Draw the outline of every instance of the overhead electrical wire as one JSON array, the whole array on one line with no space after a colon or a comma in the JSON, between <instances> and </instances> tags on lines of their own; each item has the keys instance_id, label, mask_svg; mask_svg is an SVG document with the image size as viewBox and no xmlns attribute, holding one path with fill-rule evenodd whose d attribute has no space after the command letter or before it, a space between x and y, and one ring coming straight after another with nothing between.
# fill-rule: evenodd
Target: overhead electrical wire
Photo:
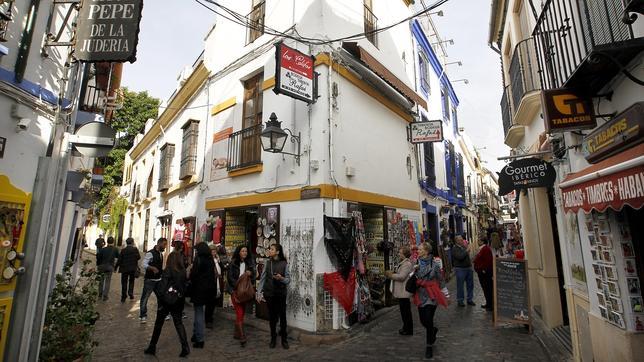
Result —
<instances>
[{"instance_id":1,"label":"overhead electrical wire","mask_svg":"<svg viewBox=\"0 0 644 362\"><path fill-rule=\"evenodd\" d=\"M433 4L428 6L420 12L384 27L378 28L371 31L362 32L335 39L330 39L312 38L299 35L294 35L279 31L268 26L248 19L248 17L232 10L224 6L213 0L195 0L200 5L225 19L244 27L257 31L276 36L280 36L286 38L310 45L323 45L342 41L363 39L370 35L381 33L417 17L427 13L446 3L449 0L438 0ZM213 8L203 3L203 2L216 6ZM225 14L215 8L222 9Z\"/></svg>"}]
</instances>

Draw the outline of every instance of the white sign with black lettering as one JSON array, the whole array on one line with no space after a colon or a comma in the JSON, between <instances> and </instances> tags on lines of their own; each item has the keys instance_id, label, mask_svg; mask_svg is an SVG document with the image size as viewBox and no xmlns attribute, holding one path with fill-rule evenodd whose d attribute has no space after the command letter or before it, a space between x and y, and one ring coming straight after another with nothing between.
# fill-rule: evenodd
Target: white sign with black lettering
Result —
<instances>
[{"instance_id":1,"label":"white sign with black lettering","mask_svg":"<svg viewBox=\"0 0 644 362\"><path fill-rule=\"evenodd\" d=\"M410 142L415 144L419 143L436 142L441 142L443 138L442 120L433 120L431 121L417 122L411 123L408 129L409 131L409 138Z\"/></svg>"}]
</instances>

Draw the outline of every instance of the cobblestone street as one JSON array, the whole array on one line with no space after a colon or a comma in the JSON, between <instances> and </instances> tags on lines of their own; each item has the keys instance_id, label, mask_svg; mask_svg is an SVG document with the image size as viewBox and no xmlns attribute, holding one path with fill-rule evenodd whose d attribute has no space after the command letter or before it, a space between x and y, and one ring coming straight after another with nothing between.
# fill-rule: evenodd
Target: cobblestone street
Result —
<instances>
[{"instance_id":1,"label":"cobblestone street","mask_svg":"<svg viewBox=\"0 0 644 362\"><path fill-rule=\"evenodd\" d=\"M397 306L380 312L372 323L358 326L356 330L348 334L348 338L335 344L315 346L301 343L297 340L290 340L291 350L284 350L279 346L272 350L268 348L269 333L263 328L247 327L249 342L245 348L241 348L238 342L232 338L233 325L223 311L216 312L214 330L206 330L206 344L204 349L192 349L188 359L196 361L252 360L325 361L354 361L364 357L374 361L391 361L424 360L424 331L414 310L414 336L398 336L401 321ZM453 302L448 309L439 308L435 320L439 330L437 343L434 349L434 361L548 361L552 360L534 335L529 335L523 327L493 328L492 315L479 307L459 307ZM154 325L156 301L154 296L150 297L148 322L142 325L138 319L141 279L136 279L135 300L120 304L120 275L115 274L112 281L112 290L108 302L99 302L100 319L97 325L95 337L100 342L93 355L93 361L168 361L179 360L180 345L171 321L166 322L158 345L156 358L145 356L142 352L147 345ZM192 334L192 307L186 306L187 317L184 322L188 336ZM475 301L480 305L483 297L480 288L476 284ZM455 285L453 281L449 285L452 295L455 295Z\"/></svg>"}]
</instances>

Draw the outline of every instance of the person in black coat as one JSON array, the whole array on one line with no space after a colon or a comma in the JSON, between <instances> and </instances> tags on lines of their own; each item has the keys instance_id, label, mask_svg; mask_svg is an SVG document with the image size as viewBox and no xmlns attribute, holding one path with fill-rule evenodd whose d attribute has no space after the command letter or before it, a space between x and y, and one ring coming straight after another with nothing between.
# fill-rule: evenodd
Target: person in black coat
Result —
<instances>
[{"instance_id":1,"label":"person in black coat","mask_svg":"<svg viewBox=\"0 0 644 362\"><path fill-rule=\"evenodd\" d=\"M201 242L196 245L195 249L197 254L190 273L191 289L191 301L194 306L194 321L192 342L194 342L193 347L200 348L204 348L204 333L205 317L204 308L206 304L214 303L217 291L216 286L215 264L208 246L205 242Z\"/></svg>"},{"instance_id":2,"label":"person in black coat","mask_svg":"<svg viewBox=\"0 0 644 362\"><path fill-rule=\"evenodd\" d=\"M249 254L247 246L238 246L233 255L227 274L227 290L231 295L231 299L236 315L234 338L239 339L242 347L244 347L247 340L244 331L243 324L246 306L247 303L241 303L237 301L234 294L239 278L244 274L248 276L253 283L256 278L255 269L255 265Z\"/></svg>"},{"instance_id":3,"label":"person in black coat","mask_svg":"<svg viewBox=\"0 0 644 362\"><path fill-rule=\"evenodd\" d=\"M205 310L205 324L207 329L213 329L214 314L215 306L223 306L224 282L224 277L227 266L220 254L225 255L225 249L222 245L211 244L210 249L215 267L216 297L206 303Z\"/></svg>"},{"instance_id":4,"label":"person in black coat","mask_svg":"<svg viewBox=\"0 0 644 362\"><path fill-rule=\"evenodd\" d=\"M118 263L118 269L121 274L121 303L124 303L126 299L126 295L129 295L130 299L134 299L134 286L135 276L138 266L138 261L140 258L140 254L137 248L135 247L133 238L130 237L126 239L126 247L122 249Z\"/></svg>"},{"instance_id":5,"label":"person in black coat","mask_svg":"<svg viewBox=\"0 0 644 362\"><path fill-rule=\"evenodd\" d=\"M161 297L157 299L159 303L153 333L149 345L144 351L145 354L156 355L156 346L159 339L166 316L171 315L182 347L179 357L186 357L190 352L185 329L182 322L182 313L184 308L187 279L186 272L183 262L183 257L180 253L173 251L168 255L166 267L163 272L161 281L157 285L157 293ZM170 304L164 296L170 292L168 291L176 292L178 297L174 303Z\"/></svg>"}]
</instances>

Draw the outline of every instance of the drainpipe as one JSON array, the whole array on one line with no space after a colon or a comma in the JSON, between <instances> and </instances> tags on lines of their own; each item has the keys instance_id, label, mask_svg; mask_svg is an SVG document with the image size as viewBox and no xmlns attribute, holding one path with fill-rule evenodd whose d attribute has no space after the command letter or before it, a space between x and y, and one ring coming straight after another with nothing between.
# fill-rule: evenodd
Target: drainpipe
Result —
<instances>
[{"instance_id":1,"label":"drainpipe","mask_svg":"<svg viewBox=\"0 0 644 362\"><path fill-rule=\"evenodd\" d=\"M35 24L35 20L38 14L39 0L31 0L25 28L23 31L21 42L19 47L15 69L15 79L18 83L22 82L27 65L29 53L31 49L31 44L32 42Z\"/></svg>"}]
</instances>

